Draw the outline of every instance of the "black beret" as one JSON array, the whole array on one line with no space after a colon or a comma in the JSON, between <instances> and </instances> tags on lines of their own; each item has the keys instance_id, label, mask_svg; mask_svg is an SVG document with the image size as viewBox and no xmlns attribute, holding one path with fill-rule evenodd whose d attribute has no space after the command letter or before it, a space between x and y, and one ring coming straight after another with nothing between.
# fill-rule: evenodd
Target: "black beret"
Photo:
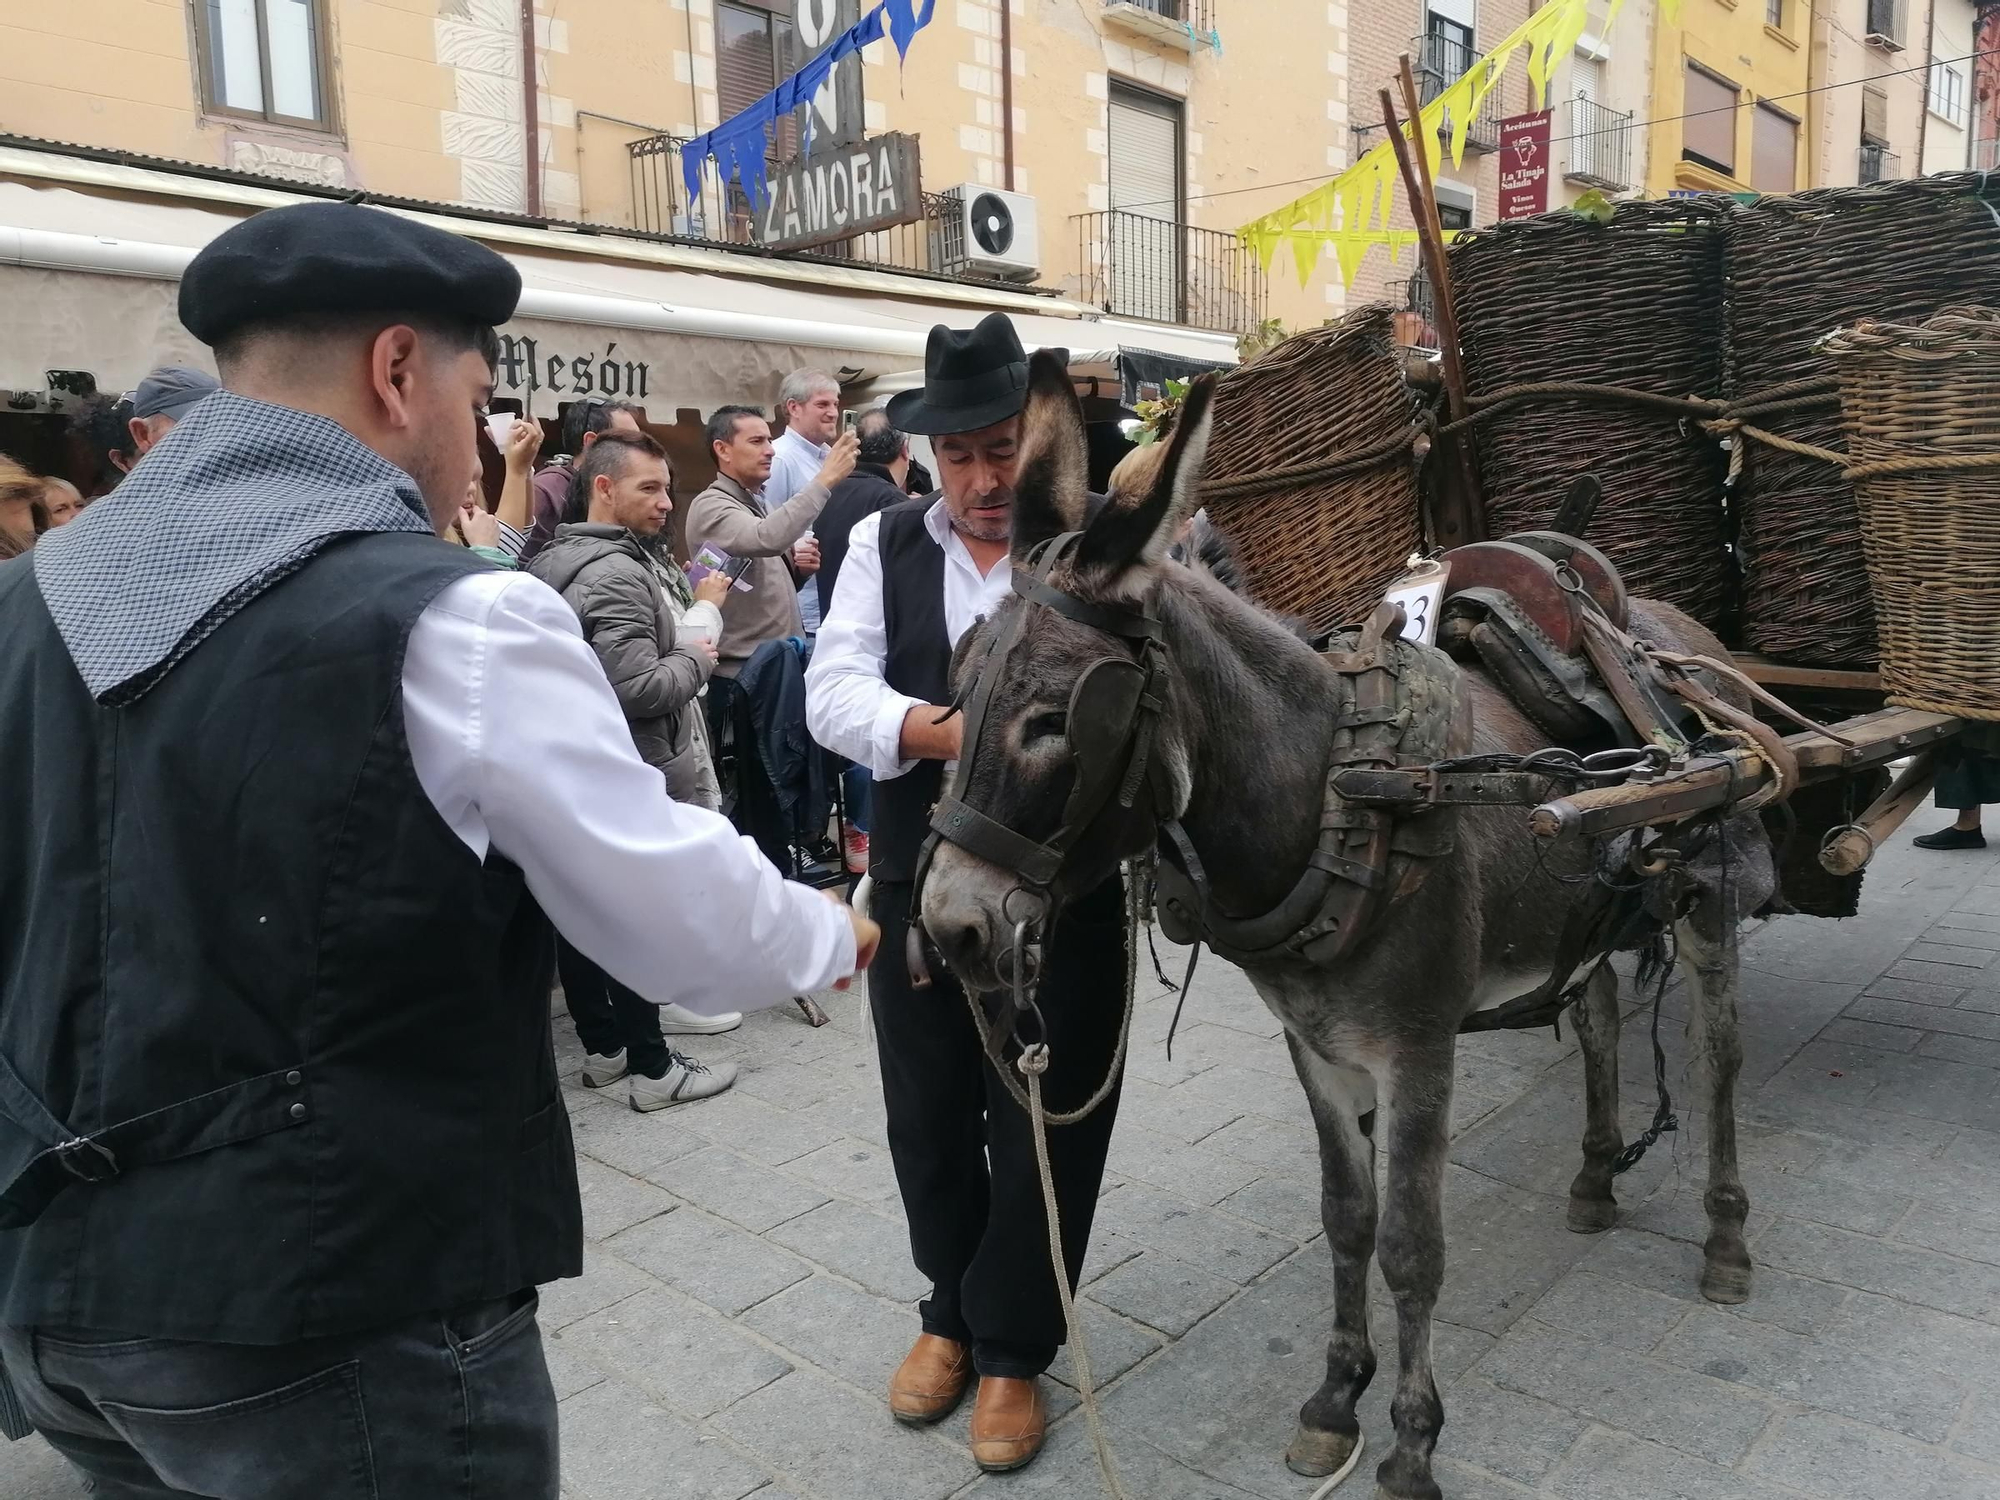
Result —
<instances>
[{"instance_id":1,"label":"black beret","mask_svg":"<svg viewBox=\"0 0 2000 1500\"><path fill-rule=\"evenodd\" d=\"M193 257L179 284L179 316L189 332L211 347L245 325L312 313L407 311L495 326L511 319L521 292L520 273L507 259L472 240L391 213L347 203L315 202L268 210L228 229Z\"/></svg>"}]
</instances>

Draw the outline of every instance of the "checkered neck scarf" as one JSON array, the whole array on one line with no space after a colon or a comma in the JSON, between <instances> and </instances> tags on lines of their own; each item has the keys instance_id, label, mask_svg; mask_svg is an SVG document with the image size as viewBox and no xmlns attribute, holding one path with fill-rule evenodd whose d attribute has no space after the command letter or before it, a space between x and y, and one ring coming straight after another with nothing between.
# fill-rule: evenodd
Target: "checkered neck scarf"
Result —
<instances>
[{"instance_id":1,"label":"checkered neck scarf","mask_svg":"<svg viewBox=\"0 0 2000 1500\"><path fill-rule=\"evenodd\" d=\"M412 478L327 418L221 391L198 403L111 494L97 500L71 523L47 533L32 552L37 583L81 676L95 699L114 706L137 700L224 621L342 535L388 531L431 532L427 510Z\"/></svg>"}]
</instances>

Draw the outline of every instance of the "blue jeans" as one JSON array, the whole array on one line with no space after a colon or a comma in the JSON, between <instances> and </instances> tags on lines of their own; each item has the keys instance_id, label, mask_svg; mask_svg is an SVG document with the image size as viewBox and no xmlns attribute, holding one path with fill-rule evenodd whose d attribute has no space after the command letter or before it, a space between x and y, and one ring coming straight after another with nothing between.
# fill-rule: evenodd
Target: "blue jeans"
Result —
<instances>
[{"instance_id":1,"label":"blue jeans","mask_svg":"<svg viewBox=\"0 0 2000 1500\"><path fill-rule=\"evenodd\" d=\"M872 773L867 766L850 764L842 773L842 786L846 820L852 827L865 834L869 831Z\"/></svg>"},{"instance_id":2,"label":"blue jeans","mask_svg":"<svg viewBox=\"0 0 2000 1500\"><path fill-rule=\"evenodd\" d=\"M0 1327L0 1356L36 1429L87 1477L98 1500L157 1500L194 1495L222 1500L553 1500L558 1491L557 1407L536 1321L537 1296L531 1291L382 1329L271 1346L207 1344L75 1330Z\"/></svg>"}]
</instances>

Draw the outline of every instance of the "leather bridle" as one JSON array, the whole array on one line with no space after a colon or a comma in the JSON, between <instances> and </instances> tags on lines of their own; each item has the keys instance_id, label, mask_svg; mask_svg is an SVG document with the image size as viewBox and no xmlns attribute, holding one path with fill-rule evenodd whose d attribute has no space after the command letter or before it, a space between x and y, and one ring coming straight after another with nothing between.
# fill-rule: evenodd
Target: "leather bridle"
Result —
<instances>
[{"instance_id":1,"label":"leather bridle","mask_svg":"<svg viewBox=\"0 0 2000 1500\"><path fill-rule=\"evenodd\" d=\"M1015 1028L1031 1017L1045 1039L1032 994L1042 938L1060 903L1062 885L1085 834L1109 815L1135 813L1141 792L1151 786L1152 802L1143 812L1149 820L1171 816L1169 787L1153 752L1164 701L1166 662L1159 621L1139 611L1083 600L1049 582L1054 571L1084 535L1074 530L1038 545L1013 571L1012 587L1024 602L1004 627L983 644L969 683L949 708L964 715L963 749L950 786L935 807L915 875L908 951L914 985L929 983L929 967L922 950L921 904L924 884L939 844L945 841L1014 875L1016 884L1003 902L1003 919L1013 924L1013 942L999 968L1015 999ZM1028 837L969 804L966 800L982 750L983 729L993 698L1038 609L1046 609L1121 641L1125 650L1100 657L1083 670L1070 694L1065 729L1074 775L1058 828L1045 841Z\"/></svg>"}]
</instances>

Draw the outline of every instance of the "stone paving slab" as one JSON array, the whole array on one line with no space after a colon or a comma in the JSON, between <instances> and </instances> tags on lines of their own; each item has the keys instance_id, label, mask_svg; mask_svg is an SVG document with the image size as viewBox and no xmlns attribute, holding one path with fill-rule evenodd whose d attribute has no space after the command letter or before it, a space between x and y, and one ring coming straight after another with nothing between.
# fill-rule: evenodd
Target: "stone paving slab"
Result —
<instances>
[{"instance_id":1,"label":"stone paving slab","mask_svg":"<svg viewBox=\"0 0 2000 1500\"><path fill-rule=\"evenodd\" d=\"M1563 1217L1582 1127L1580 1065L1569 1030L1470 1037L1460 1047L1447 1197L1449 1268L1432 1347L1447 1415L1436 1470L1447 1500L2000 1500L2000 852L1926 857L1902 843L1880 854L1856 920L1778 919L1749 939L1741 1010L1747 1062L1737 1111L1757 1281L1749 1303L1718 1309L1698 1296L1707 1103L1681 1034L1688 1001L1676 986L1661 1001L1662 1042L1682 1127L1619 1181L1620 1224L1598 1237L1570 1235ZM881 1405L886 1377L916 1331L920 1281L909 1263L864 997L825 996L833 1024L815 1031L787 1009L755 1015L731 1036L689 1039L690 1051L743 1067L731 1095L645 1116L576 1082L580 1054L565 1018L556 1021L591 1234L584 1277L544 1289L542 1322L563 1415L567 1500L1089 1499L1101 1491L1067 1353L1052 1371L1053 1432L1046 1454L1023 1474L980 1477L964 1450L967 1412L924 1432L895 1427ZM1080 1299L1116 1458L1129 1493L1147 1500L1305 1500L1316 1486L1282 1466L1298 1407L1319 1382L1333 1285L1319 1220L1317 1147L1278 1027L1237 969L1205 958L1170 1061L1163 1050L1174 1002L1149 981L1135 1017L1132 1065ZM1372 1466L1391 1441L1395 1311L1376 1271L1368 1313L1382 1368L1359 1410L1371 1453L1341 1495L1372 1494ZM1622 1119L1634 1133L1652 1116L1651 999L1629 991L1620 1055ZM0 1448L4 1500L69 1500L80 1491L39 1439ZM1185 953L1162 946L1161 960L1176 976Z\"/></svg>"}]
</instances>

